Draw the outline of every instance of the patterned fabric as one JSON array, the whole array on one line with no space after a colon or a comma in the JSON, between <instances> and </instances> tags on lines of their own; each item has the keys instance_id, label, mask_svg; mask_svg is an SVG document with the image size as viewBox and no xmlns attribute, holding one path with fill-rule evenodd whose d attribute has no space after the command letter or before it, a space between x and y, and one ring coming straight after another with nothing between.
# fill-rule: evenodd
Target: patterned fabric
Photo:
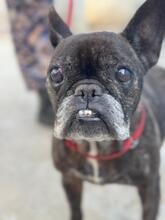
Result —
<instances>
[{"instance_id":1,"label":"patterned fabric","mask_svg":"<svg viewBox=\"0 0 165 220\"><path fill-rule=\"evenodd\" d=\"M8 8L11 26L11 30L14 43L19 64L28 88L37 90L45 87L45 82L46 70L50 59L51 51L51 47L49 42L48 23L48 12L50 7L53 3L53 0L6 0Z\"/></svg>"}]
</instances>

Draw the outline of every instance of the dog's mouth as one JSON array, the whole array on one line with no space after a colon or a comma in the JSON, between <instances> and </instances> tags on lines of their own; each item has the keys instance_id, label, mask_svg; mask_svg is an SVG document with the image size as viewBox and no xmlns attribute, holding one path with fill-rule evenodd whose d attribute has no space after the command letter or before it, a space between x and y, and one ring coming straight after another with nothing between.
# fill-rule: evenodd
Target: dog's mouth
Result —
<instances>
[{"instance_id":1,"label":"dog's mouth","mask_svg":"<svg viewBox=\"0 0 165 220\"><path fill-rule=\"evenodd\" d=\"M124 140L129 137L129 124L124 121L124 115L120 104L111 96L105 94L95 102L90 102L87 108L83 105L85 103L77 102L77 98L73 97L69 97L65 99L65 100L59 108L56 117L54 129L54 134L56 138L63 139L88 140L96 141L111 140Z\"/></svg>"},{"instance_id":2,"label":"dog's mouth","mask_svg":"<svg viewBox=\"0 0 165 220\"><path fill-rule=\"evenodd\" d=\"M89 109L82 109L80 110L79 110L74 114L73 115L68 122L68 123L65 130L64 135L66 138L77 139L96 140L105 139L105 137L109 139L113 134L112 129L109 129L109 127L103 119L103 116L99 113L93 110Z\"/></svg>"},{"instance_id":3,"label":"dog's mouth","mask_svg":"<svg viewBox=\"0 0 165 220\"><path fill-rule=\"evenodd\" d=\"M87 122L94 122L99 121L101 120L100 115L99 113L94 111L90 109L81 109L83 110L79 110L76 116L77 120Z\"/></svg>"}]
</instances>

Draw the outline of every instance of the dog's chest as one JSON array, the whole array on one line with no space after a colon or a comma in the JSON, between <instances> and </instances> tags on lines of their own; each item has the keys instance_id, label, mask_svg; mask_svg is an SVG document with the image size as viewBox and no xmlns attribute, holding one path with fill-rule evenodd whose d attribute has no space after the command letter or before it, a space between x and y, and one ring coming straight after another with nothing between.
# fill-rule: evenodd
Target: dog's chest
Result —
<instances>
[{"instance_id":1,"label":"dog's chest","mask_svg":"<svg viewBox=\"0 0 165 220\"><path fill-rule=\"evenodd\" d=\"M128 175L126 174L125 169L123 166L119 167L119 169L115 161L99 161L99 160L86 157L87 158L83 158L83 160L80 166L76 166L71 168L70 171L70 173L84 180L97 184L102 184L119 182L126 183L130 182L130 179ZM94 156L97 156L101 154L100 149L97 142L89 142L89 148L88 155L96 157ZM124 173L125 175L122 174Z\"/></svg>"},{"instance_id":2,"label":"dog's chest","mask_svg":"<svg viewBox=\"0 0 165 220\"><path fill-rule=\"evenodd\" d=\"M96 184L117 183L128 184L132 184L132 177L131 173L133 172L133 175L148 175L149 171L148 168L149 168L148 164L149 166L148 156L146 159L144 154L141 155L142 159L142 165L139 160L139 162L134 162L134 159L138 159L136 154L136 158L128 160L126 158L126 161L121 158L121 159L117 160L103 161L99 161L96 159L91 159L87 157L85 158L80 158L83 160L73 163L73 165L68 168L69 173L83 180L85 180ZM90 142L89 145L89 149L88 154L92 156L97 156L101 154L99 146L98 148L98 143L94 142Z\"/></svg>"},{"instance_id":3,"label":"dog's chest","mask_svg":"<svg viewBox=\"0 0 165 220\"><path fill-rule=\"evenodd\" d=\"M84 169L80 169L72 168L70 171L70 172L78 177L86 180L97 184L101 184L105 182L104 176L101 175L100 169L101 167L99 162L95 159L85 158L83 165ZM89 145L89 149L88 154L92 156L97 156L98 154L98 150L96 142L90 142Z\"/></svg>"},{"instance_id":4,"label":"dog's chest","mask_svg":"<svg viewBox=\"0 0 165 220\"><path fill-rule=\"evenodd\" d=\"M93 173L93 175L87 177L93 182L96 183L101 183L105 180L103 179L105 178L101 177L100 170L100 166L98 161L94 159L88 159L88 163L89 163L92 169ZM90 149L89 154L92 156L97 156L98 154L97 144L95 142L91 142L89 147Z\"/></svg>"}]
</instances>

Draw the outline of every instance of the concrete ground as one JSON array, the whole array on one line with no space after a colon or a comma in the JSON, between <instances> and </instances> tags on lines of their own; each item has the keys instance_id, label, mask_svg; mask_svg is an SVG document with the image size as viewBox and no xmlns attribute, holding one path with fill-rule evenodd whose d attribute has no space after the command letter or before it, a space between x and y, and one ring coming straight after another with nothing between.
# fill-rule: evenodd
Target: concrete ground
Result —
<instances>
[{"instance_id":1,"label":"concrete ground","mask_svg":"<svg viewBox=\"0 0 165 220\"><path fill-rule=\"evenodd\" d=\"M69 212L65 197L60 184L60 175L53 167L51 157L51 130L40 125L37 121L38 99L35 93L27 91L23 80L20 73L15 59L12 45L9 37L0 39L0 65L1 69L0 74L0 220L63 220L68 219ZM140 210L139 199L134 188L124 186L110 185L103 187L93 185L86 183L83 203L83 207L85 211L85 220L140 220ZM165 148L162 148L161 155L161 176L162 196L161 200L159 220L165 220ZM164 54L161 58L161 63L163 63Z\"/></svg>"}]
</instances>

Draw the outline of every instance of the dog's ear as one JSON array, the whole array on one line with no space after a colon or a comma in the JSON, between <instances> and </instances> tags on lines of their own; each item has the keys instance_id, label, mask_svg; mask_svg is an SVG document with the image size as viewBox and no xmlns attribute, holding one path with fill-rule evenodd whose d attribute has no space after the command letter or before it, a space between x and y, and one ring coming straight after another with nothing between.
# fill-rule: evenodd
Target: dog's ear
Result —
<instances>
[{"instance_id":1,"label":"dog's ear","mask_svg":"<svg viewBox=\"0 0 165 220\"><path fill-rule=\"evenodd\" d=\"M68 27L60 17L57 13L55 9L53 8L55 7L51 7L49 13L49 24L50 40L53 47L56 47L57 45L60 41L60 40L69 36L72 35L72 34Z\"/></svg>"},{"instance_id":2,"label":"dog's ear","mask_svg":"<svg viewBox=\"0 0 165 220\"><path fill-rule=\"evenodd\" d=\"M147 0L139 9L126 28L122 34L129 42L132 46L136 52L139 58L142 62L146 70L147 70L157 63L160 54L161 46L165 31L165 0Z\"/></svg>"}]
</instances>

